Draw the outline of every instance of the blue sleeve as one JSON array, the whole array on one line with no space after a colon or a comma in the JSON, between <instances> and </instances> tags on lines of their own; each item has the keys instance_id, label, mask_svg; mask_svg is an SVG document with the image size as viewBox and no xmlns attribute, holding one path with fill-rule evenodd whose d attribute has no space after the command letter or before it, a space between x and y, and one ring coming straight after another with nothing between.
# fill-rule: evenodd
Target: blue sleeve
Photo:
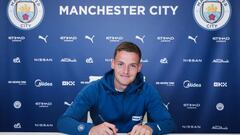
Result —
<instances>
[{"instance_id":1,"label":"blue sleeve","mask_svg":"<svg viewBox=\"0 0 240 135\"><path fill-rule=\"evenodd\" d=\"M165 134L173 132L176 128L176 127L175 123L170 114L166 108L161 100L161 98L159 92L153 87L149 85L147 86L148 96L147 106L148 122L145 124L149 126L153 129L153 135L158 135Z\"/></svg>"},{"instance_id":2,"label":"blue sleeve","mask_svg":"<svg viewBox=\"0 0 240 135\"><path fill-rule=\"evenodd\" d=\"M94 83L87 86L80 91L76 97L71 105L65 112L58 120L57 123L57 127L59 131L67 134L76 135L88 135L88 134L90 130L94 125L91 123L87 123L85 119L85 121L83 120L87 113L90 109L92 107L95 105L97 98L97 87L95 81Z\"/></svg>"}]
</instances>

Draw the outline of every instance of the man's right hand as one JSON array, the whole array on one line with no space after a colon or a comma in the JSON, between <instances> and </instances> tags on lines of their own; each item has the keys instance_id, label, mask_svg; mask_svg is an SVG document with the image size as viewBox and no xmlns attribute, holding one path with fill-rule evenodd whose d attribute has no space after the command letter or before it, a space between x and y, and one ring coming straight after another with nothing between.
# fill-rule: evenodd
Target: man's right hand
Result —
<instances>
[{"instance_id":1,"label":"man's right hand","mask_svg":"<svg viewBox=\"0 0 240 135\"><path fill-rule=\"evenodd\" d=\"M98 125L91 128L89 132L89 135L117 135L117 132L118 130L115 125L107 122L105 122L103 123Z\"/></svg>"}]
</instances>

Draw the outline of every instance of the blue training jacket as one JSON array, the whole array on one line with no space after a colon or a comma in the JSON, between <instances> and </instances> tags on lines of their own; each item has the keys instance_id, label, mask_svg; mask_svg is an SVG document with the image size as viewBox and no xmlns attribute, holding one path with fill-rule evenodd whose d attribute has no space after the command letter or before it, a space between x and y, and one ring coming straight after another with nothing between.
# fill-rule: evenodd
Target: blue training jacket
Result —
<instances>
[{"instance_id":1,"label":"blue training jacket","mask_svg":"<svg viewBox=\"0 0 240 135\"><path fill-rule=\"evenodd\" d=\"M139 124L142 120L147 111L148 121L146 125L150 126L153 130L153 135L157 135L164 134L172 132L175 128L175 124L172 118L165 107L162 102L159 94L157 90L152 86L148 84L143 81L143 75L139 72L134 82L127 87L124 92L119 92L115 90L114 83L114 72L115 71L111 70L104 75L102 79L93 82L88 85L81 90L76 97L73 103L59 119L57 123L58 130L61 132L73 135L88 135L88 133L93 126L103 123L105 121L114 124L117 128L119 133L126 133L130 132L134 125ZM87 123L86 120L83 120L86 115L88 111L90 111L90 115L94 123Z\"/></svg>"}]
</instances>

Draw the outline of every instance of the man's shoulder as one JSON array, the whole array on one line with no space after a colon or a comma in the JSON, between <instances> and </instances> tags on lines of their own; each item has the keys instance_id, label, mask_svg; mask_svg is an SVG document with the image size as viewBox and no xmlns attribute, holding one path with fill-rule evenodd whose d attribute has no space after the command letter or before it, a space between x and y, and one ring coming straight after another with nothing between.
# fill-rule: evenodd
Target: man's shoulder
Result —
<instances>
[{"instance_id":1,"label":"man's shoulder","mask_svg":"<svg viewBox=\"0 0 240 135\"><path fill-rule=\"evenodd\" d=\"M148 91L148 92L151 91L156 91L156 89L152 84L145 82L143 86L143 90Z\"/></svg>"},{"instance_id":2,"label":"man's shoulder","mask_svg":"<svg viewBox=\"0 0 240 135\"><path fill-rule=\"evenodd\" d=\"M92 82L91 82L82 88L84 89L80 90L84 92L90 92L88 91L93 92L95 91L96 92L99 88L98 89L100 82L101 81L97 80Z\"/></svg>"},{"instance_id":3,"label":"man's shoulder","mask_svg":"<svg viewBox=\"0 0 240 135\"><path fill-rule=\"evenodd\" d=\"M148 83L144 83L143 87L143 91L142 89L144 95L146 96L158 94L156 95L160 94L159 93L156 87L155 88L152 84Z\"/></svg>"}]
</instances>

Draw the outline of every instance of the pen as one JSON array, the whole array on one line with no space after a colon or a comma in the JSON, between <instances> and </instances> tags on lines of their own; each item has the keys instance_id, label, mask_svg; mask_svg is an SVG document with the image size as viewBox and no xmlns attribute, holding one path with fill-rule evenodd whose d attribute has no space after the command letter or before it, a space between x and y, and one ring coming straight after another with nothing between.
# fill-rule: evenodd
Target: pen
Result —
<instances>
[{"instance_id":1,"label":"pen","mask_svg":"<svg viewBox=\"0 0 240 135\"><path fill-rule=\"evenodd\" d=\"M143 123L143 119L141 119L139 123L139 125L145 125Z\"/></svg>"},{"instance_id":2,"label":"pen","mask_svg":"<svg viewBox=\"0 0 240 135\"><path fill-rule=\"evenodd\" d=\"M102 122L106 122L105 121L101 115L99 113L98 115Z\"/></svg>"},{"instance_id":3,"label":"pen","mask_svg":"<svg viewBox=\"0 0 240 135\"><path fill-rule=\"evenodd\" d=\"M106 122L100 114L98 114L98 116L101 120L102 122ZM109 129L113 131L114 134L114 130L110 127L108 127Z\"/></svg>"}]
</instances>

